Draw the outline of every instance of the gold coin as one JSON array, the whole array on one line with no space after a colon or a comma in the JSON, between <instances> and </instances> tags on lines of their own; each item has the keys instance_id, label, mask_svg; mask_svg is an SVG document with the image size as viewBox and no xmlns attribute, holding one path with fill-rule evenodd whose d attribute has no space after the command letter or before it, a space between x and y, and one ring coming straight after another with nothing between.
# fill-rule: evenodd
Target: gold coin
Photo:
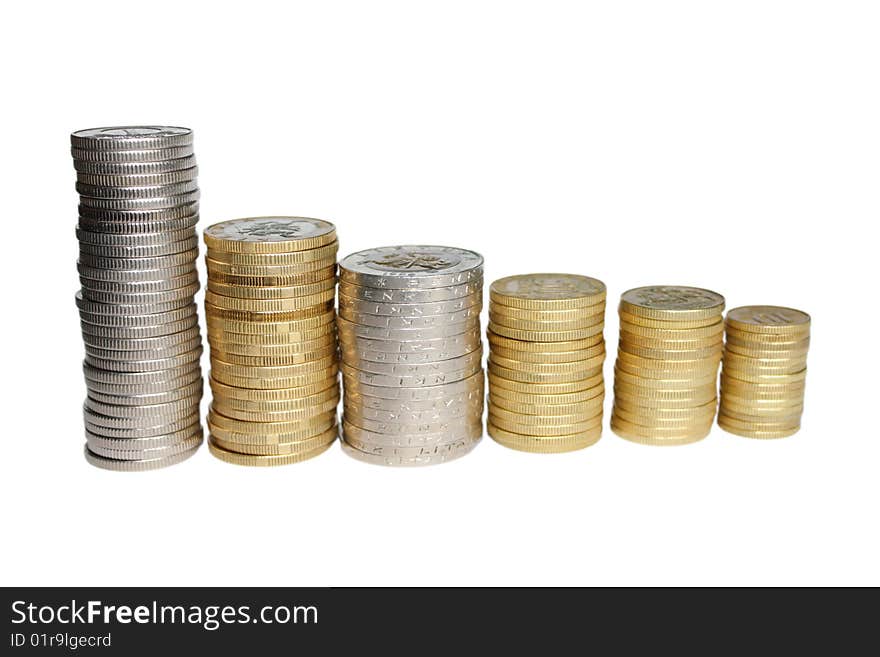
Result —
<instances>
[{"instance_id":1,"label":"gold coin","mask_svg":"<svg viewBox=\"0 0 880 657\"><path fill-rule=\"evenodd\" d=\"M227 284L209 280L206 288L214 294L232 298L265 300L272 299L298 298L311 296L335 289L336 281L335 276L322 281L305 285L285 286L248 286Z\"/></svg>"},{"instance_id":2,"label":"gold coin","mask_svg":"<svg viewBox=\"0 0 880 657\"><path fill-rule=\"evenodd\" d=\"M245 410L226 404L222 398L214 397L212 407L216 412L230 418L259 423L267 422L269 423L289 421L306 421L315 417L321 417L326 413L331 412L335 415L339 399L330 399L311 408L286 410L259 411L255 410Z\"/></svg>"},{"instance_id":3,"label":"gold coin","mask_svg":"<svg viewBox=\"0 0 880 657\"><path fill-rule=\"evenodd\" d=\"M658 379L703 378L711 376L717 376L718 370L718 362L710 362L699 368L686 369L682 368L663 368L657 367L647 368L633 365L629 362L623 359L618 358L615 367L621 371L630 375L648 379Z\"/></svg>"},{"instance_id":4,"label":"gold coin","mask_svg":"<svg viewBox=\"0 0 880 657\"><path fill-rule=\"evenodd\" d=\"M303 441L332 430L336 430L337 425L336 418L328 419L324 424L314 425L306 424L280 430L273 429L274 423L251 423L261 431L242 432L216 425L209 421L208 425L209 431L212 435L225 441L243 445L277 445Z\"/></svg>"},{"instance_id":5,"label":"gold coin","mask_svg":"<svg viewBox=\"0 0 880 657\"><path fill-rule=\"evenodd\" d=\"M804 404L804 396L801 394L796 396L772 398L758 398L746 396L741 396L727 390L722 390L720 395L722 403L726 406L733 408L748 409L758 412L765 412L770 413L783 411L786 409L798 407L802 408Z\"/></svg>"},{"instance_id":6,"label":"gold coin","mask_svg":"<svg viewBox=\"0 0 880 657\"><path fill-rule=\"evenodd\" d=\"M244 444L223 440L215 436L210 437L215 445L230 452L254 455L275 455L298 454L309 452L327 444L331 444L335 441L338 430L335 425L328 430L315 436L300 441L263 445Z\"/></svg>"},{"instance_id":7,"label":"gold coin","mask_svg":"<svg viewBox=\"0 0 880 657\"><path fill-rule=\"evenodd\" d=\"M213 281L224 285L262 287L293 287L318 283L331 279L336 280L336 264L334 263L327 267L288 276L271 275L267 276L244 276L213 271L208 271L208 278L209 282Z\"/></svg>"},{"instance_id":8,"label":"gold coin","mask_svg":"<svg viewBox=\"0 0 880 657\"><path fill-rule=\"evenodd\" d=\"M506 422L527 426L533 425L550 427L571 425L592 422L604 412L602 406L591 408L581 409L574 413L563 415L548 415L525 414L512 411L496 406L490 405L489 413L490 417L500 419Z\"/></svg>"},{"instance_id":9,"label":"gold coin","mask_svg":"<svg viewBox=\"0 0 880 657\"><path fill-rule=\"evenodd\" d=\"M795 374L804 370L807 364L803 362L799 363L795 362L790 364L789 366L772 368L768 366L756 365L727 361L723 363L723 368L729 376L738 377L742 375L755 376L782 376Z\"/></svg>"},{"instance_id":10,"label":"gold coin","mask_svg":"<svg viewBox=\"0 0 880 657\"><path fill-rule=\"evenodd\" d=\"M605 355L605 347L602 343L591 348L568 352L539 352L511 349L496 346L491 348L491 353L498 356L522 362L549 364L568 363L586 360L595 357Z\"/></svg>"},{"instance_id":11,"label":"gold coin","mask_svg":"<svg viewBox=\"0 0 880 657\"><path fill-rule=\"evenodd\" d=\"M569 274L538 273L512 276L496 280L490 285L490 298L497 303L516 308L538 310L581 308L604 304L606 293L606 285L597 279L584 276Z\"/></svg>"},{"instance_id":12,"label":"gold coin","mask_svg":"<svg viewBox=\"0 0 880 657\"><path fill-rule=\"evenodd\" d=\"M707 429L702 428L687 432L681 432L674 434L658 434L655 430L642 428L622 420L611 419L611 429L617 436L635 443L649 445L681 445L694 443L703 439L710 433L711 427Z\"/></svg>"},{"instance_id":13,"label":"gold coin","mask_svg":"<svg viewBox=\"0 0 880 657\"><path fill-rule=\"evenodd\" d=\"M594 377L595 383L589 387L579 391L560 392L541 392L549 386L542 384L520 384L539 391L533 392L505 388L490 381L490 395L496 404L503 399L510 404L520 404L542 406L577 404L586 402L600 396L604 396L605 386L601 376ZM551 387L557 384L551 384Z\"/></svg>"},{"instance_id":14,"label":"gold coin","mask_svg":"<svg viewBox=\"0 0 880 657\"><path fill-rule=\"evenodd\" d=\"M799 424L802 414L802 407L790 409L789 411L781 412L773 414L765 413L754 413L747 409L743 410L736 408L731 408L729 404L720 406L719 413L726 417L740 422L749 423L771 425L785 425L784 428L787 428L794 424Z\"/></svg>"},{"instance_id":15,"label":"gold coin","mask_svg":"<svg viewBox=\"0 0 880 657\"><path fill-rule=\"evenodd\" d=\"M580 322L584 325L593 325L604 322L604 305L596 307L561 310L529 310L509 307L490 301L489 311L499 317L512 320L536 322ZM507 324L507 320L501 322Z\"/></svg>"},{"instance_id":16,"label":"gold coin","mask_svg":"<svg viewBox=\"0 0 880 657\"><path fill-rule=\"evenodd\" d=\"M594 376L601 374L603 368L599 367L594 369L570 373L546 374L519 371L502 367L494 363L490 355L488 362L488 371L495 376L499 378L523 383L546 384L560 384L575 383L579 381L591 379Z\"/></svg>"},{"instance_id":17,"label":"gold coin","mask_svg":"<svg viewBox=\"0 0 880 657\"><path fill-rule=\"evenodd\" d=\"M721 350L723 343L720 333L718 336L709 338L697 338L690 340L681 339L677 340L638 336L629 333L621 330L619 339L621 348L623 345L662 350L670 350L675 351L712 349Z\"/></svg>"},{"instance_id":18,"label":"gold coin","mask_svg":"<svg viewBox=\"0 0 880 657\"><path fill-rule=\"evenodd\" d=\"M709 375L701 377L663 378L649 378L631 374L623 371L616 367L614 373L616 382L646 389L669 390L691 389L705 386L714 385L717 381L717 372L710 373Z\"/></svg>"},{"instance_id":19,"label":"gold coin","mask_svg":"<svg viewBox=\"0 0 880 657\"><path fill-rule=\"evenodd\" d=\"M515 450L533 453L561 453L573 451L585 448L594 444L600 439L602 430L601 425L592 429L571 435L544 437L523 435L501 429L490 422L487 425L487 431L491 438L501 445Z\"/></svg>"},{"instance_id":20,"label":"gold coin","mask_svg":"<svg viewBox=\"0 0 880 657\"><path fill-rule=\"evenodd\" d=\"M210 304L219 309L249 312L274 313L284 313L317 307L326 310L326 304L335 298L335 289L331 288L315 294L311 295L274 299L249 299L223 296L209 290L205 293L206 308Z\"/></svg>"},{"instance_id":21,"label":"gold coin","mask_svg":"<svg viewBox=\"0 0 880 657\"><path fill-rule=\"evenodd\" d=\"M732 427L744 431L787 431L799 427L800 423L800 416L780 422L764 421L745 421L732 417L725 413L719 411L718 422L727 427Z\"/></svg>"},{"instance_id":22,"label":"gold coin","mask_svg":"<svg viewBox=\"0 0 880 657\"><path fill-rule=\"evenodd\" d=\"M243 420L227 416L221 413L211 405L209 410L208 421L212 431L216 428L240 434L264 436L273 435L284 435L311 430L311 432L303 437L308 437L322 431L326 430L329 424L336 421L336 415L335 410L301 419L266 421Z\"/></svg>"},{"instance_id":23,"label":"gold coin","mask_svg":"<svg viewBox=\"0 0 880 657\"><path fill-rule=\"evenodd\" d=\"M722 359L725 364L748 369L755 369L753 368L772 370L789 368L793 366L797 366L797 371L806 367L806 356L771 358L745 356L731 352L727 352Z\"/></svg>"},{"instance_id":24,"label":"gold coin","mask_svg":"<svg viewBox=\"0 0 880 657\"><path fill-rule=\"evenodd\" d=\"M258 377L270 379L293 377L306 373L321 371L325 370L336 363L336 355L332 354L318 360L291 365L271 366L263 366L241 365L230 363L220 360L212 354L211 359L212 371L216 373L224 373L236 376Z\"/></svg>"},{"instance_id":25,"label":"gold coin","mask_svg":"<svg viewBox=\"0 0 880 657\"><path fill-rule=\"evenodd\" d=\"M509 397L505 391L514 392L527 395L558 395L579 394L602 383L602 376L601 372L587 379L565 383L532 383L520 381L514 381L497 376L489 371L489 390L495 395Z\"/></svg>"},{"instance_id":26,"label":"gold coin","mask_svg":"<svg viewBox=\"0 0 880 657\"><path fill-rule=\"evenodd\" d=\"M615 399L614 411L619 412L623 411L633 416L657 418L663 420L689 420L705 418L706 414L714 416L717 410L717 404L715 400L698 406L683 408L655 408L647 407L622 399ZM640 422L633 420L636 424Z\"/></svg>"},{"instance_id":27,"label":"gold coin","mask_svg":"<svg viewBox=\"0 0 880 657\"><path fill-rule=\"evenodd\" d=\"M620 309L625 312L646 318L673 321L692 321L721 315L725 302L724 297L717 293L704 289L685 286L648 286L629 290L621 296Z\"/></svg>"},{"instance_id":28,"label":"gold coin","mask_svg":"<svg viewBox=\"0 0 880 657\"><path fill-rule=\"evenodd\" d=\"M801 426L799 426L785 430L743 430L725 423L719 415L718 422L719 427L730 433L743 437L759 439L774 439L788 437L798 432Z\"/></svg>"},{"instance_id":29,"label":"gold coin","mask_svg":"<svg viewBox=\"0 0 880 657\"><path fill-rule=\"evenodd\" d=\"M811 318L807 313L794 309L776 306L759 306L744 306L732 309L727 314L726 321L728 326L743 332L792 336L808 334L810 330Z\"/></svg>"},{"instance_id":30,"label":"gold coin","mask_svg":"<svg viewBox=\"0 0 880 657\"><path fill-rule=\"evenodd\" d=\"M495 408L522 415L545 416L558 416L571 415L579 413L590 413L594 415L604 409L604 392L600 392L598 395L579 403L559 404L533 403L524 403L492 395L490 390L488 405L490 409Z\"/></svg>"},{"instance_id":31,"label":"gold coin","mask_svg":"<svg viewBox=\"0 0 880 657\"><path fill-rule=\"evenodd\" d=\"M674 342L685 341L707 340L711 339L720 340L724 332L724 325L720 321L706 327L683 329L674 329L646 327L621 321L619 325L621 331L629 335L663 341L670 341Z\"/></svg>"},{"instance_id":32,"label":"gold coin","mask_svg":"<svg viewBox=\"0 0 880 657\"><path fill-rule=\"evenodd\" d=\"M502 325L507 328L529 331L560 333L590 329L596 333L600 333L604 324L603 318L599 315L599 319L589 318L565 321L523 320L499 314L490 308L489 319L492 324Z\"/></svg>"},{"instance_id":33,"label":"gold coin","mask_svg":"<svg viewBox=\"0 0 880 657\"><path fill-rule=\"evenodd\" d=\"M334 256L327 259L288 265L254 265L234 264L218 261L211 258L205 258L209 278L219 275L232 275L237 277L258 278L263 279L277 277L285 279L300 276L308 273L327 269L336 266L336 260Z\"/></svg>"},{"instance_id":34,"label":"gold coin","mask_svg":"<svg viewBox=\"0 0 880 657\"><path fill-rule=\"evenodd\" d=\"M212 348L216 350L218 355L223 353L236 354L240 356L271 357L292 357L296 356L307 360L312 359L314 353L326 349L336 349L336 337L334 333L329 333L319 338L306 341L291 342L279 344L245 344L217 338L209 334L208 341ZM221 356L221 360L231 361Z\"/></svg>"},{"instance_id":35,"label":"gold coin","mask_svg":"<svg viewBox=\"0 0 880 657\"><path fill-rule=\"evenodd\" d=\"M338 375L339 365L336 363L324 370L312 371L285 377L268 378L258 375L237 375L226 372L217 371L212 369L211 375L218 381L234 387L261 389L274 389L291 388L308 386L333 379Z\"/></svg>"},{"instance_id":36,"label":"gold coin","mask_svg":"<svg viewBox=\"0 0 880 657\"><path fill-rule=\"evenodd\" d=\"M243 334L255 334L266 336L273 334L300 334L303 339L314 339L335 330L335 313L331 310L313 316L273 321L255 321L228 319L210 316L205 317L209 333L214 331Z\"/></svg>"},{"instance_id":37,"label":"gold coin","mask_svg":"<svg viewBox=\"0 0 880 657\"><path fill-rule=\"evenodd\" d=\"M615 381L614 387L615 395L632 400L641 399L661 402L684 401L693 402L689 405L695 406L707 403L716 398L717 392L714 384L694 388L666 390L632 385L623 381Z\"/></svg>"},{"instance_id":38,"label":"gold coin","mask_svg":"<svg viewBox=\"0 0 880 657\"><path fill-rule=\"evenodd\" d=\"M311 451L299 453L278 455L247 455L229 451L218 446L213 440L209 439L208 444L211 454L219 459L232 464L247 466L266 466L287 465L301 462L315 457L328 450L335 440L327 442L326 444Z\"/></svg>"},{"instance_id":39,"label":"gold coin","mask_svg":"<svg viewBox=\"0 0 880 657\"><path fill-rule=\"evenodd\" d=\"M513 339L534 342L563 342L583 340L592 337L602 335L603 325L576 330L558 331L547 330L543 331L532 331L512 328L494 323L490 320L488 327L494 334Z\"/></svg>"},{"instance_id":40,"label":"gold coin","mask_svg":"<svg viewBox=\"0 0 880 657\"><path fill-rule=\"evenodd\" d=\"M211 225L203 233L205 244L212 249L244 253L280 253L315 249L336 241L336 232L333 224L323 220L304 217L253 217L230 220Z\"/></svg>"},{"instance_id":41,"label":"gold coin","mask_svg":"<svg viewBox=\"0 0 880 657\"><path fill-rule=\"evenodd\" d=\"M592 420L567 424L553 425L533 425L507 421L495 415L488 415L488 422L497 428L522 435L537 436L558 436L575 434L592 430L602 425L602 419L601 414Z\"/></svg>"},{"instance_id":42,"label":"gold coin","mask_svg":"<svg viewBox=\"0 0 880 657\"><path fill-rule=\"evenodd\" d=\"M539 374L554 374L577 373L585 371L591 371L603 364L605 357L604 352L589 359L557 363L537 363L513 359L502 356L496 351L492 350L490 355L491 361L500 367L508 368L521 372L529 372Z\"/></svg>"},{"instance_id":43,"label":"gold coin","mask_svg":"<svg viewBox=\"0 0 880 657\"><path fill-rule=\"evenodd\" d=\"M269 399L262 399L239 393L243 390L222 385L216 389L212 387L214 401L220 401L224 406L243 410L268 412L296 410L316 408L321 404L334 400L338 402L340 395L339 386L334 385L311 395L291 398ZM253 392L245 389L244 392Z\"/></svg>"},{"instance_id":44,"label":"gold coin","mask_svg":"<svg viewBox=\"0 0 880 657\"><path fill-rule=\"evenodd\" d=\"M296 265L335 258L338 251L338 240L320 247L308 250L277 253L238 253L224 250L207 248L207 257L217 262L231 264L253 266L279 266Z\"/></svg>"},{"instance_id":45,"label":"gold coin","mask_svg":"<svg viewBox=\"0 0 880 657\"><path fill-rule=\"evenodd\" d=\"M317 317L324 317L335 309L335 305L332 299L320 304L297 310L282 312L267 311L269 312L237 310L220 308L209 303L205 303L206 316L207 320L222 321L277 323L288 322L300 322Z\"/></svg>"},{"instance_id":46,"label":"gold coin","mask_svg":"<svg viewBox=\"0 0 880 657\"><path fill-rule=\"evenodd\" d=\"M244 387L232 386L209 377L209 383L214 394L226 397L259 401L272 401L295 400L317 394L330 389L339 390L339 381L337 377L329 377L310 384L296 387L272 389L257 389Z\"/></svg>"},{"instance_id":47,"label":"gold coin","mask_svg":"<svg viewBox=\"0 0 880 657\"><path fill-rule=\"evenodd\" d=\"M806 369L790 374L763 374L751 372L744 372L740 370L735 370L731 368L725 368L725 375L730 379L734 379L742 382L769 385L783 385L792 383L803 382L806 378Z\"/></svg>"},{"instance_id":48,"label":"gold coin","mask_svg":"<svg viewBox=\"0 0 880 657\"><path fill-rule=\"evenodd\" d=\"M252 367L265 367L298 365L324 359L329 356L336 355L337 351L335 345L310 353L282 356L257 356L234 354L221 349L212 348L211 356L226 363Z\"/></svg>"},{"instance_id":49,"label":"gold coin","mask_svg":"<svg viewBox=\"0 0 880 657\"><path fill-rule=\"evenodd\" d=\"M619 351L644 358L668 361L689 361L710 358L720 360L722 352L722 347L720 344L709 348L697 349L662 349L642 347L624 342L619 342Z\"/></svg>"},{"instance_id":50,"label":"gold coin","mask_svg":"<svg viewBox=\"0 0 880 657\"><path fill-rule=\"evenodd\" d=\"M720 316L712 316L704 319L686 320L673 320L653 319L632 314L620 309L618 311L620 323L625 324L650 328L680 330L700 328L705 328L716 324L720 321Z\"/></svg>"},{"instance_id":51,"label":"gold coin","mask_svg":"<svg viewBox=\"0 0 880 657\"><path fill-rule=\"evenodd\" d=\"M711 357L698 358L689 360L668 360L660 358L648 358L637 355L618 349L617 356L617 362L624 362L633 367L647 371L665 369L680 371L698 371L704 369L708 369L717 368L720 362L720 353Z\"/></svg>"},{"instance_id":52,"label":"gold coin","mask_svg":"<svg viewBox=\"0 0 880 657\"><path fill-rule=\"evenodd\" d=\"M587 349L591 349L604 344L603 336L600 334L577 340L551 342L535 342L509 338L498 335L490 330L487 334L488 341L493 348L498 347L520 351L526 351L538 353L552 353L561 352L565 353Z\"/></svg>"},{"instance_id":53,"label":"gold coin","mask_svg":"<svg viewBox=\"0 0 880 657\"><path fill-rule=\"evenodd\" d=\"M745 347L738 343L727 340L725 344L725 352L735 354L746 357L759 358L780 358L784 357L801 358L806 358L808 351L808 347L796 349L783 349L779 350L773 349Z\"/></svg>"}]
</instances>

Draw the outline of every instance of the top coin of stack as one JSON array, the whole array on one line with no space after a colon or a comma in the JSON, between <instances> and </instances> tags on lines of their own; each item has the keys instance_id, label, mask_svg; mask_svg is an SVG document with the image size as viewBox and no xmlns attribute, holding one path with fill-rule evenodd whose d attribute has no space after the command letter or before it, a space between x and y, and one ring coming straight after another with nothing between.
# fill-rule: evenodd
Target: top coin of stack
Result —
<instances>
[{"instance_id":1,"label":"top coin of stack","mask_svg":"<svg viewBox=\"0 0 880 657\"><path fill-rule=\"evenodd\" d=\"M721 381L721 394L718 421L719 426L731 433L751 438L778 438L791 435L799 431L804 398L807 354L809 348L811 319L809 315L799 310L775 306L745 306L729 310L726 320L726 336Z\"/></svg>"},{"instance_id":2,"label":"top coin of stack","mask_svg":"<svg viewBox=\"0 0 880 657\"><path fill-rule=\"evenodd\" d=\"M611 427L617 435L638 443L661 445L684 444L697 441L709 434L716 412L717 376L723 341L722 313L725 301L721 295L705 289L681 286L651 286L631 290L623 294L619 308L620 338L615 374L615 394Z\"/></svg>"},{"instance_id":3,"label":"top coin of stack","mask_svg":"<svg viewBox=\"0 0 880 657\"><path fill-rule=\"evenodd\" d=\"M601 436L604 395L603 368L605 353L603 334L606 290L604 283L594 278L568 274L529 274L499 279L490 286L489 329L489 403L488 434L502 445L523 451L547 453L571 451L593 445Z\"/></svg>"},{"instance_id":4,"label":"top coin of stack","mask_svg":"<svg viewBox=\"0 0 880 657\"><path fill-rule=\"evenodd\" d=\"M483 392L482 347L479 315L482 305L483 258L474 252L450 247L428 246L400 246L371 249L350 255L340 262L339 331L344 389L343 448L356 459L384 465L413 466L444 462L468 453L482 437Z\"/></svg>"},{"instance_id":5,"label":"top coin of stack","mask_svg":"<svg viewBox=\"0 0 880 657\"><path fill-rule=\"evenodd\" d=\"M202 349L194 296L199 287L195 264L197 253L198 190L192 131L184 127L134 126L81 130L70 135L80 201L77 234L80 245L78 268L82 288L76 297L86 351L84 369L88 393L85 404L86 456L90 463L110 470L147 470L177 463L194 454L203 439L198 409L203 388L199 360Z\"/></svg>"},{"instance_id":6,"label":"top coin of stack","mask_svg":"<svg viewBox=\"0 0 880 657\"><path fill-rule=\"evenodd\" d=\"M337 436L337 406L339 398L337 350L334 318L337 241L335 226L324 220L296 217L257 217L220 222L206 229L208 284L205 300L211 353L213 401L208 419L211 453L219 459L235 464L261 466L297 463L325 452Z\"/></svg>"}]
</instances>

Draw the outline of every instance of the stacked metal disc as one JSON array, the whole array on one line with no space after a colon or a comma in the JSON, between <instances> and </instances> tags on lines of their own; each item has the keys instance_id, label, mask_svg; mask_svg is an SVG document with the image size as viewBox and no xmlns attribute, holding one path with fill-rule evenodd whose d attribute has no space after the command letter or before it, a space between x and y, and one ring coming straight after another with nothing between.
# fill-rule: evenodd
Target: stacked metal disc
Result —
<instances>
[{"instance_id":1,"label":"stacked metal disc","mask_svg":"<svg viewBox=\"0 0 880 657\"><path fill-rule=\"evenodd\" d=\"M789 308L774 306L745 306L729 310L726 320L726 338L721 379L721 390L718 423L723 429L738 435L755 438L778 438L792 435L799 430L804 404L807 353L809 348L811 319L807 313Z\"/></svg>"},{"instance_id":2,"label":"stacked metal disc","mask_svg":"<svg viewBox=\"0 0 880 657\"><path fill-rule=\"evenodd\" d=\"M195 265L197 254L198 191L192 132L186 128L151 126L85 129L70 135L80 197L78 235L80 249L78 268L82 288L76 295L86 353L84 370L88 394L85 404L86 459L95 466L113 470L148 470L173 464L191 457L203 440L198 408L203 388L199 360L202 351L196 306L192 298L199 286Z\"/></svg>"},{"instance_id":3,"label":"stacked metal disc","mask_svg":"<svg viewBox=\"0 0 880 657\"><path fill-rule=\"evenodd\" d=\"M208 418L211 453L221 460L239 465L266 466L299 463L325 452L337 436L337 408L339 397L335 312L336 259L338 244L334 225L323 220L297 217L257 217L220 222L206 229L208 285L205 300L211 361L212 406Z\"/></svg>"},{"instance_id":4,"label":"stacked metal disc","mask_svg":"<svg viewBox=\"0 0 880 657\"><path fill-rule=\"evenodd\" d=\"M709 434L716 411L718 369L722 350L724 297L712 291L684 286L651 286L631 290L623 294L619 308L620 337L614 388L615 393L611 427L618 436L643 444L666 445L684 444L700 440Z\"/></svg>"},{"instance_id":5,"label":"stacked metal disc","mask_svg":"<svg viewBox=\"0 0 880 657\"><path fill-rule=\"evenodd\" d=\"M606 290L604 283L594 278L568 274L529 274L499 279L490 286L489 329L489 398L488 433L499 444L522 451L550 453L582 449L597 442L601 436L604 395L603 367L605 356L603 333Z\"/></svg>"},{"instance_id":6,"label":"stacked metal disc","mask_svg":"<svg viewBox=\"0 0 880 657\"><path fill-rule=\"evenodd\" d=\"M344 389L343 447L350 456L372 463L396 466L413 466L441 463L466 454L478 443L482 435L484 380L482 368L482 342L479 316L482 305L483 258L479 254L458 248L434 246L399 246L370 249L350 255L340 262L339 312L338 322Z\"/></svg>"}]
</instances>

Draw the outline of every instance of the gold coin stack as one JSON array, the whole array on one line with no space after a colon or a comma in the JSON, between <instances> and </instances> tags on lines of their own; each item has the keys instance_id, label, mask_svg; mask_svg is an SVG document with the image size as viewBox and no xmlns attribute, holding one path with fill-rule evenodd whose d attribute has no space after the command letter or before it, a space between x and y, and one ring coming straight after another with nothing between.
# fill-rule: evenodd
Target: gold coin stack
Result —
<instances>
[{"instance_id":1,"label":"gold coin stack","mask_svg":"<svg viewBox=\"0 0 880 657\"><path fill-rule=\"evenodd\" d=\"M724 297L712 291L684 286L650 286L631 290L623 294L619 308L620 336L617 361L615 366L614 399L611 428L618 436L641 444L674 445L696 442L708 436L716 413L718 368L723 346L723 321Z\"/></svg>"},{"instance_id":2,"label":"gold coin stack","mask_svg":"<svg viewBox=\"0 0 880 657\"><path fill-rule=\"evenodd\" d=\"M496 280L490 288L488 341L490 345L488 434L499 444L522 451L542 453L566 452L584 448L597 442L601 436L604 395L603 369L605 350L603 335L606 288L601 281L589 277L567 274L527 274Z\"/></svg>"},{"instance_id":3,"label":"gold coin stack","mask_svg":"<svg viewBox=\"0 0 880 657\"><path fill-rule=\"evenodd\" d=\"M240 465L263 466L289 464L307 460L327 450L336 439L339 394L335 310L336 255L339 248L334 225L323 220L294 217L258 217L221 222L206 229L208 286L205 302L210 347L213 400L208 417L210 453L221 460Z\"/></svg>"},{"instance_id":4,"label":"gold coin stack","mask_svg":"<svg viewBox=\"0 0 880 657\"><path fill-rule=\"evenodd\" d=\"M726 320L726 340L724 350L718 425L732 434L754 438L779 438L792 435L799 430L804 398L807 354L810 340L810 315L798 310L774 306L745 306L729 310Z\"/></svg>"}]
</instances>

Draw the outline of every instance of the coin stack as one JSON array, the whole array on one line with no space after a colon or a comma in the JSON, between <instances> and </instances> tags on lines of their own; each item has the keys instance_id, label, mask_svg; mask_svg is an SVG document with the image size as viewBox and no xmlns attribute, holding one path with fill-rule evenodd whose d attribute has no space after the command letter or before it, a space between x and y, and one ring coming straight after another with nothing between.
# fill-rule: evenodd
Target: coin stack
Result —
<instances>
[{"instance_id":1,"label":"coin stack","mask_svg":"<svg viewBox=\"0 0 880 657\"><path fill-rule=\"evenodd\" d=\"M338 322L344 389L343 449L352 457L371 463L396 466L416 466L445 462L470 452L482 436L484 378L482 368L482 342L479 316L482 304L483 258L476 253L458 248L433 246L398 246L371 249L351 255L340 261L339 316Z\"/></svg>"},{"instance_id":2,"label":"coin stack","mask_svg":"<svg viewBox=\"0 0 880 657\"><path fill-rule=\"evenodd\" d=\"M208 418L210 451L216 458L239 465L266 466L297 463L319 455L328 449L337 436L338 367L335 320L336 255L339 247L334 225L322 220L297 217L259 217L224 221L204 230L207 253L208 288L205 299L211 362L212 403Z\"/></svg>"},{"instance_id":3,"label":"coin stack","mask_svg":"<svg viewBox=\"0 0 880 657\"><path fill-rule=\"evenodd\" d=\"M195 266L198 250L196 231L199 195L191 129L174 127L146 126L88 129L71 134L72 153L80 198L78 227L80 291L76 296L86 353L84 371L88 394L84 407L87 461L101 468L127 471L148 470L179 463L195 453L203 439L199 416L202 382L199 360L202 350L194 294L200 288Z\"/></svg>"},{"instance_id":4,"label":"coin stack","mask_svg":"<svg viewBox=\"0 0 880 657\"><path fill-rule=\"evenodd\" d=\"M745 306L729 310L726 320L726 340L724 350L718 423L726 431L742 436L756 438L779 438L792 435L799 430L804 398L807 354L810 340L811 317L802 311L778 306Z\"/></svg>"},{"instance_id":5,"label":"coin stack","mask_svg":"<svg viewBox=\"0 0 880 657\"><path fill-rule=\"evenodd\" d=\"M611 428L620 437L643 444L672 445L696 442L709 434L716 410L718 367L722 350L724 297L712 291L684 286L652 286L633 289L623 294L619 308L620 336L618 355L615 371L614 398Z\"/></svg>"},{"instance_id":6,"label":"coin stack","mask_svg":"<svg viewBox=\"0 0 880 657\"><path fill-rule=\"evenodd\" d=\"M546 453L566 452L584 448L597 442L601 436L604 395L603 367L605 356L603 333L606 290L604 283L594 278L568 274L527 274L497 280L490 286L489 329L489 394L488 433L499 444L522 451Z\"/></svg>"}]
</instances>

